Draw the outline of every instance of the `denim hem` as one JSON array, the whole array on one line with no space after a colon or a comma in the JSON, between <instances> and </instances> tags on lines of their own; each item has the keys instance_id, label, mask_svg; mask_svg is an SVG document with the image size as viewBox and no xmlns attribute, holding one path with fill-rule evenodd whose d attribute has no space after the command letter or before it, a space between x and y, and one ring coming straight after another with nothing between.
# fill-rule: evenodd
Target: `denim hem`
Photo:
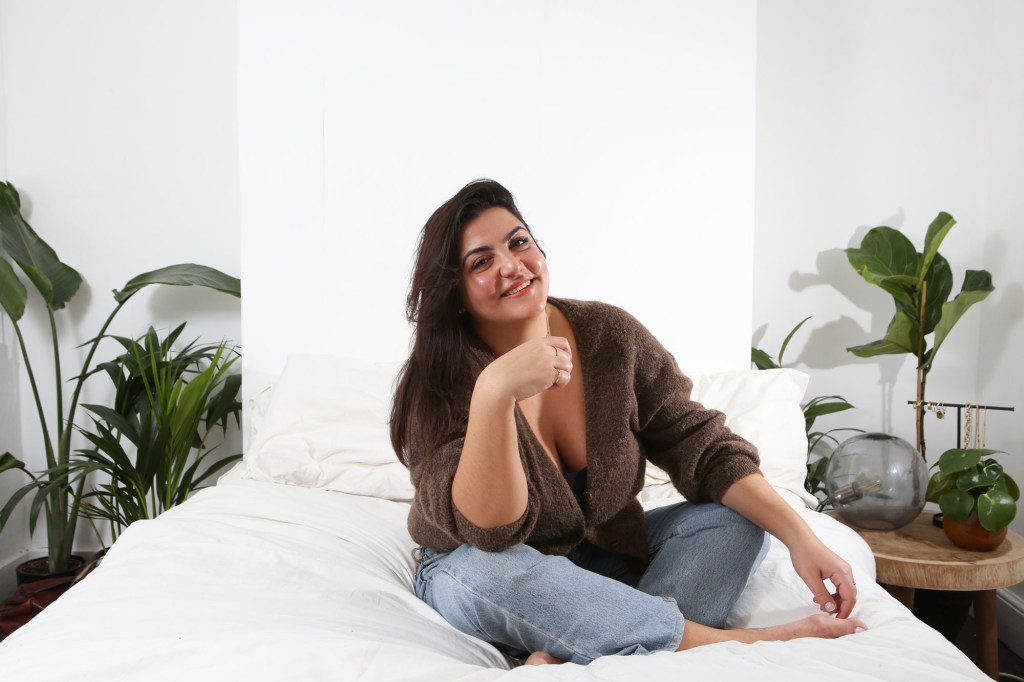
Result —
<instances>
[{"instance_id":1,"label":"denim hem","mask_svg":"<svg viewBox=\"0 0 1024 682\"><path fill-rule=\"evenodd\" d=\"M584 654L560 637L548 633L527 618L491 600L477 591L450 571L442 568L441 571L463 586L468 592L491 605L496 610L502 612L523 624L540 632L548 639L560 644L573 654L572 661L577 663L580 658L588 663L593 661L594 657Z\"/></svg>"},{"instance_id":2,"label":"denim hem","mask_svg":"<svg viewBox=\"0 0 1024 682\"><path fill-rule=\"evenodd\" d=\"M675 619L672 633L664 645L660 647L654 647L652 651L676 651L681 643L684 631L686 619L679 608L676 599L672 597L662 596L661 598L670 603L675 613Z\"/></svg>"}]
</instances>

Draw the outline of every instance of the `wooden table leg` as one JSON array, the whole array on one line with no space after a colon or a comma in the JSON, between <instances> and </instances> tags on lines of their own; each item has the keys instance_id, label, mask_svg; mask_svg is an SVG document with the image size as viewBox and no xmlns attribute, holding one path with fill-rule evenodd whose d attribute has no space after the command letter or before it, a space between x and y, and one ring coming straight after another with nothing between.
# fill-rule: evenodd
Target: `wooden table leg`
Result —
<instances>
[{"instance_id":1,"label":"wooden table leg","mask_svg":"<svg viewBox=\"0 0 1024 682\"><path fill-rule=\"evenodd\" d=\"M914 607L914 588L890 585L882 585L886 590L912 612Z\"/></svg>"},{"instance_id":2,"label":"wooden table leg","mask_svg":"<svg viewBox=\"0 0 1024 682\"><path fill-rule=\"evenodd\" d=\"M995 590L974 591L973 603L976 634L976 643L981 670L994 679L999 679L998 641L997 626L997 599Z\"/></svg>"}]
</instances>

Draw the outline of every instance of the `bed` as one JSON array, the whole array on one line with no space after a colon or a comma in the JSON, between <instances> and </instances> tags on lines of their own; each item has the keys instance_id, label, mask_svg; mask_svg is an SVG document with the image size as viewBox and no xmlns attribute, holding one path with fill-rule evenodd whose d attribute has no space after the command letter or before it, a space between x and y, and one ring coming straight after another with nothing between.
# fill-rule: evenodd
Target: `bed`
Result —
<instances>
[{"instance_id":1,"label":"bed","mask_svg":"<svg viewBox=\"0 0 1024 682\"><path fill-rule=\"evenodd\" d=\"M382 404L394 366L315 356L291 356L281 377L254 408L254 432L244 459L211 486L153 520L133 523L111 548L98 568L0 645L0 678L5 682L50 680L313 679L376 680L617 679L898 680L988 680L957 648L919 620L874 582L874 563L868 546L849 528L809 508L811 501L776 454L786 448L790 460L803 463L778 426L786 422L792 439L807 376L794 370L724 373L695 378L694 398L729 415L728 426L759 444L768 480L824 541L854 567L860 594L854 614L868 623L870 630L835 640L806 639L748 645L726 642L682 652L659 652L646 656L606 656L588 665L521 666L490 645L456 630L413 594L414 544L406 530L409 490L403 467L380 449ZM808 590L794 573L786 547L773 538L771 549L729 617L730 626L762 627L817 613ZM651 470L640 501L649 509L682 499L658 470Z\"/></svg>"}]
</instances>

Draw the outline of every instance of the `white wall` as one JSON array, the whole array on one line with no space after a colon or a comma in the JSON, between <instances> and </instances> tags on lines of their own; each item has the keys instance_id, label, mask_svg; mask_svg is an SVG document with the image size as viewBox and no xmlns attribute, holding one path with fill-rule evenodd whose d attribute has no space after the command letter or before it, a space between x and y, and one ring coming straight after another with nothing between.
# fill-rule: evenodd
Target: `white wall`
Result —
<instances>
[{"instance_id":1,"label":"white wall","mask_svg":"<svg viewBox=\"0 0 1024 682\"><path fill-rule=\"evenodd\" d=\"M174 263L197 262L238 276L240 270L238 217L235 2L153 2L4 0L0 5L6 147L5 177L21 191L29 224L86 280L68 308L56 313L64 378L78 373L86 350L75 347L94 336L114 306L111 292L136 274ZM136 295L119 314L109 332L137 337L151 324L163 334L187 319L183 342L199 336L201 343L240 342L240 304L237 298L191 287L151 287ZM24 366L9 319L4 318L0 336L0 452L10 449L34 470L45 467L39 425ZM39 296L30 288L28 310L21 323L45 405L54 406L55 393L48 321ZM16 519L0 539L0 566L20 553L28 543L24 520ZM98 374L87 383L79 402L106 403L113 395L106 377ZM25 479L20 472L0 475L0 501ZM81 522L76 547L84 549L99 547L86 521ZM109 359L121 351L117 342L103 341L96 360ZM31 547L45 549L45 522L41 519ZM238 432L221 448L227 453L241 450ZM65 384L65 401L69 403L73 384ZM46 414L52 428L55 417L52 406ZM91 423L80 409L79 424Z\"/></svg>"},{"instance_id":2,"label":"white wall","mask_svg":"<svg viewBox=\"0 0 1024 682\"><path fill-rule=\"evenodd\" d=\"M609 301L626 307L651 328L687 369L745 369L749 356L753 204L755 5L747 2L548 3L481 4L476 2L298 3L247 2L239 6L239 109L244 333L247 343L245 391L248 397L280 371L289 352L300 350L405 358L410 328L404 318L404 304L417 234L432 211L471 179L487 175L509 187L548 253L552 295Z\"/></svg>"},{"instance_id":3,"label":"white wall","mask_svg":"<svg viewBox=\"0 0 1024 682\"><path fill-rule=\"evenodd\" d=\"M1024 20L1024 4L1007 0L968 3L949 1L893 2L772 0L758 4L757 177L754 315L755 343L775 355L787 331L807 314L816 316L799 331L787 353L787 363L812 373L807 397L840 393L859 409L821 419L816 426L888 431L915 443L914 410L906 401L916 399L915 362L909 355L859 359L844 348L881 338L893 313L892 297L863 281L851 268L842 249L858 245L869 227L884 224L901 229L920 249L928 224L941 209L959 220L940 248L954 272L954 295L960 290L964 269L988 269L992 274L996 292L966 313L942 347L928 379L926 400L1016 405L1016 413L988 413L988 446L1012 453L1001 459L1019 482L1024 480L1021 413L1024 408L1024 372L1018 350L1023 344L1021 267L1024 252L1022 182L1024 90L1020 76L1024 55L1019 36ZM929 463L956 444L955 414L941 421L928 415L926 430ZM1024 533L1024 512L1011 527Z\"/></svg>"}]
</instances>

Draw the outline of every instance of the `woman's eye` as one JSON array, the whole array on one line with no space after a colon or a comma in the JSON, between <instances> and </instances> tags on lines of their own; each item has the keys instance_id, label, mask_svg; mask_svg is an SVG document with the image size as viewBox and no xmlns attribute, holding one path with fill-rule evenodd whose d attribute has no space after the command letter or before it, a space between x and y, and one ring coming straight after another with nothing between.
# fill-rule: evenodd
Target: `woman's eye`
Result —
<instances>
[{"instance_id":1,"label":"woman's eye","mask_svg":"<svg viewBox=\"0 0 1024 682\"><path fill-rule=\"evenodd\" d=\"M517 247L529 244L529 239L525 237L518 237L511 242L511 247ZM486 263L490 257L483 257L474 262L471 267L472 270L476 270L480 266Z\"/></svg>"}]
</instances>

